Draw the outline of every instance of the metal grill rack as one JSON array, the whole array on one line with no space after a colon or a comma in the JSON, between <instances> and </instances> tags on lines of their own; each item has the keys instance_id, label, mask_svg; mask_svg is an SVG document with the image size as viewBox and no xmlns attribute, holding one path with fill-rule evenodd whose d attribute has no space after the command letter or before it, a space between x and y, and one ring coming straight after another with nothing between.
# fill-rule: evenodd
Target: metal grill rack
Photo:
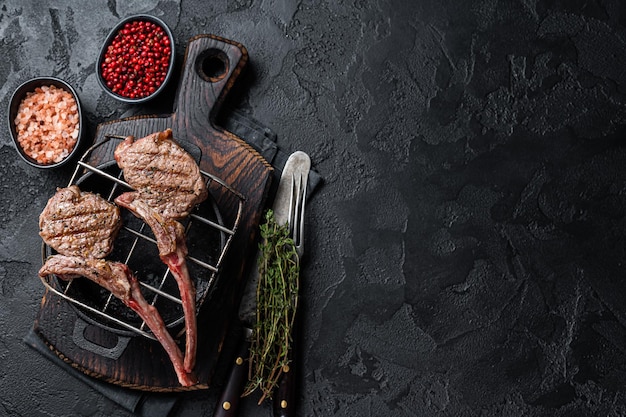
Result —
<instances>
[{"instance_id":1,"label":"metal grill rack","mask_svg":"<svg viewBox=\"0 0 626 417\"><path fill-rule=\"evenodd\" d=\"M192 213L186 221L187 234L200 224L219 233L220 239L220 249L216 260L203 259L199 256L188 256L186 261L199 266L207 274L202 279L206 280L205 285L208 291L214 284L241 220L245 198L221 179L209 173L200 171L206 182L215 212L216 219L210 219L197 213ZM111 313L111 304L115 297L109 292L101 305L83 302L70 294L73 280L62 286L53 274L41 278L44 285L51 291L89 314L115 324L117 326L145 337L155 340L151 332L145 330L145 322L137 320L136 323L116 317ZM68 185L75 185L85 174L96 175L99 183L105 183L109 191L99 195L111 202L120 187L131 192L132 187L124 181L120 169L118 177L103 170L103 165L95 166L88 162L95 151L113 140L124 140L124 136L109 135L102 141L89 148L77 163L76 168ZM168 280L174 280L168 268L162 266L165 271L155 285L148 284L138 274L137 278L148 301L154 305L161 297L171 302L181 305L181 299L166 284ZM124 223L122 230L132 235L132 242L122 249L125 253L119 261L127 263L139 245L146 242L156 248L156 241L148 234L149 228L142 221L136 228ZM225 224L213 197L210 186L213 182L221 193L230 193L237 203L237 212L229 224ZM43 248L44 260L50 253L50 249L44 243ZM168 324L168 327L179 324L184 319L182 315L178 321Z\"/></svg>"}]
</instances>

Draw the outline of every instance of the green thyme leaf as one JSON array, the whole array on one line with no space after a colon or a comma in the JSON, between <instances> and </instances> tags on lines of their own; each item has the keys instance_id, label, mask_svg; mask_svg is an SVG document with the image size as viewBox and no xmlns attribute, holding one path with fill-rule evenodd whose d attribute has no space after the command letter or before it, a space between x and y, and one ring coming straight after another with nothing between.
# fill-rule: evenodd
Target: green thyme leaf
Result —
<instances>
[{"instance_id":1,"label":"green thyme leaf","mask_svg":"<svg viewBox=\"0 0 626 417\"><path fill-rule=\"evenodd\" d=\"M265 221L260 227L262 241L259 246L260 254L258 263L259 273L259 281L257 289L257 321L254 331L250 354L249 378L244 395L248 395L258 388L263 392L259 404L271 396L284 367L289 363L288 354L292 340L292 331L298 300L300 266L293 240L290 236L287 225L277 225L272 210L267 210Z\"/></svg>"}]
</instances>

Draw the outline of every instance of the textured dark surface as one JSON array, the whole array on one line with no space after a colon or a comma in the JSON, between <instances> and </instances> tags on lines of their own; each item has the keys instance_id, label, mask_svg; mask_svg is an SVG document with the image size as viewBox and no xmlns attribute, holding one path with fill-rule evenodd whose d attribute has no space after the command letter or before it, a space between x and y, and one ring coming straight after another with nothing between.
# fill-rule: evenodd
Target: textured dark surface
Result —
<instances>
[{"instance_id":1,"label":"textured dark surface","mask_svg":"<svg viewBox=\"0 0 626 417\"><path fill-rule=\"evenodd\" d=\"M69 81L78 91L92 127L103 121L116 119L128 112L171 111L169 100L136 109L115 103L99 89L93 71L100 43L119 18L138 12L153 13L171 25L181 55L188 37L208 32L243 43L250 53L250 64L228 104L272 127L283 149L307 151L326 182L309 205L306 264L303 273L302 370L298 410L305 416L617 416L626 415L626 223L626 147L626 5L618 0L352 1L348 2L235 0L220 2L184 1L26 1L0 1L0 114L4 120L10 95L21 81L36 75L56 75ZM24 345L22 340L31 326L44 289L35 275L41 263L36 218L56 186L65 184L71 171L41 172L26 166L14 153L6 127L0 135L0 230L0 416L131 416ZM222 381L219 374L212 391L184 396L176 416L210 416ZM257 407L250 398L244 402L244 415L270 416L270 406Z\"/></svg>"}]
</instances>

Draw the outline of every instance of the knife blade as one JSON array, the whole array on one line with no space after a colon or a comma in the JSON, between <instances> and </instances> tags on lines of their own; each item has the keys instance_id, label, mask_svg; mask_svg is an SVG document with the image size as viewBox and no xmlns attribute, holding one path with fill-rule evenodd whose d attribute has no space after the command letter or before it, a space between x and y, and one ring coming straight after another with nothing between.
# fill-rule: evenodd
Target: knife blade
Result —
<instances>
[{"instance_id":1,"label":"knife blade","mask_svg":"<svg viewBox=\"0 0 626 417\"><path fill-rule=\"evenodd\" d=\"M251 343L252 330L256 321L257 309L256 293L259 280L258 268L253 268L243 291L238 312L240 321L242 325L244 334L244 341L239 347L226 384L216 405L214 417L234 417L237 413L241 397L248 373L247 360ZM311 163L307 154L301 151L296 151L290 155L283 169L272 208L276 222L281 225L287 223L288 218L293 178L302 175L304 181L307 181Z\"/></svg>"}]
</instances>

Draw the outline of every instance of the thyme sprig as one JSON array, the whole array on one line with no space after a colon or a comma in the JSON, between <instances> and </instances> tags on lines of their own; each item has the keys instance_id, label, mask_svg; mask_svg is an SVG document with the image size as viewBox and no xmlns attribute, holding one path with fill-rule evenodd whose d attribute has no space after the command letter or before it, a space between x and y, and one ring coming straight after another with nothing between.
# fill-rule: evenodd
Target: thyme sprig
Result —
<instances>
[{"instance_id":1,"label":"thyme sprig","mask_svg":"<svg viewBox=\"0 0 626 417\"><path fill-rule=\"evenodd\" d=\"M299 280L299 260L287 226L277 224L272 210L267 210L265 221L260 227L261 242L259 246L260 252L258 265L259 271L259 281L257 289L257 318L250 351L249 376L244 395L248 395L258 388L262 393L259 404L270 397L285 366L289 364L288 354L292 340L292 329L298 302Z\"/></svg>"}]
</instances>

